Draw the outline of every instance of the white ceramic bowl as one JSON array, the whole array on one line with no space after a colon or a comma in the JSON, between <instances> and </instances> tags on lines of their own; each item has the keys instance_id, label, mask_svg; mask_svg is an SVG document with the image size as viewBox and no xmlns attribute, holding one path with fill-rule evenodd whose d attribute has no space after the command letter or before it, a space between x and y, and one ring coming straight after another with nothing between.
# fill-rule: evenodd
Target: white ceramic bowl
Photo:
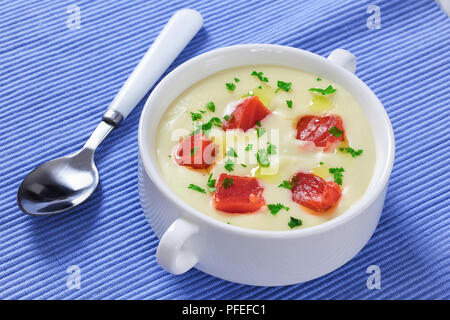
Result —
<instances>
[{"instance_id":1,"label":"white ceramic bowl","mask_svg":"<svg viewBox=\"0 0 450 320\"><path fill-rule=\"evenodd\" d=\"M165 77L152 92L145 105L140 120L138 137L139 141L139 182L140 198L145 215L153 230L160 239L156 255L158 263L170 273L181 274L194 267L206 273L227 280L245 284L265 286L287 285L307 281L324 275L342 266L360 251L370 238L376 228L383 206L388 180L392 169L394 157L394 135L389 119L381 103L374 94L354 73L356 65L355 57L345 50L337 49L327 58L302 50L285 46L262 44L248 44L217 49L198 56L182 64ZM226 224L196 210L184 202L170 189L160 173L156 156L156 138L159 121L173 100L193 84L219 71L237 66L263 64L286 66L310 72L343 86L353 96L363 109L370 123L374 135L376 147L376 162L372 180L364 196L346 212L336 218L319 225L303 229L284 231L268 231L252 230Z\"/></svg>"}]
</instances>

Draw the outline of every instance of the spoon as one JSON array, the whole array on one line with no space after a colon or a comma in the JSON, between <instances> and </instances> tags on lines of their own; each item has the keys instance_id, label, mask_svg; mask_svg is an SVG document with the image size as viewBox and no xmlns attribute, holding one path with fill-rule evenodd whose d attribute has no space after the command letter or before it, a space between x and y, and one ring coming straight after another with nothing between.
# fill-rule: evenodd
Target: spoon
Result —
<instances>
[{"instance_id":1,"label":"spoon","mask_svg":"<svg viewBox=\"0 0 450 320\"><path fill-rule=\"evenodd\" d=\"M120 90L103 116L102 120L96 128L82 149L71 155L55 159L42 164L29 173L22 182L18 190L17 199L19 208L25 213L33 215L50 215L60 213L75 207L86 201L95 190L99 181L99 174L94 162L94 154L97 147L107 136L132 110L160 77L199 30L203 22L202 16L197 11L189 9L182 9L173 15Z\"/></svg>"}]
</instances>

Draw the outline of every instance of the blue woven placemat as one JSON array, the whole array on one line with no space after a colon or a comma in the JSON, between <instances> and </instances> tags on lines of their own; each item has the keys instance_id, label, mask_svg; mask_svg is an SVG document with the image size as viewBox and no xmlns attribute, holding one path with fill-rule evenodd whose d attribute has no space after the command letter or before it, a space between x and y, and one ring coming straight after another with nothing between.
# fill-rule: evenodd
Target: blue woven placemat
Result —
<instances>
[{"instance_id":1,"label":"blue woven placemat","mask_svg":"<svg viewBox=\"0 0 450 320\"><path fill-rule=\"evenodd\" d=\"M212 0L190 1L76 1L81 17L78 29L70 1L41 0L37 1L0 1L0 298L7 299L361 299L446 299L450 298L450 177L449 172L450 20L433 0L313 1ZM173 64L172 68L194 56L215 48L242 43L271 43L293 46L327 56L334 48L344 48L354 53L358 60L357 75L369 85L382 101L392 121L396 138L396 159L380 224L367 246L349 263L327 276L299 285L272 288L246 286L223 281L193 269L180 277L168 274L155 262L155 251L158 241L145 219L139 203L137 185L137 127L143 101L97 151L96 159L101 177L101 185L89 202L70 213L46 218L27 217L16 208L16 191L25 174L45 160L70 153L82 146L115 94L173 12L183 7L195 8L204 15L205 26ZM368 290L366 268L377 264L381 270L381 290ZM81 271L81 289L67 289L67 267L77 264ZM381 29L369 29L365 23L372 14L366 12L370 4L379 6L381 13Z\"/></svg>"}]
</instances>

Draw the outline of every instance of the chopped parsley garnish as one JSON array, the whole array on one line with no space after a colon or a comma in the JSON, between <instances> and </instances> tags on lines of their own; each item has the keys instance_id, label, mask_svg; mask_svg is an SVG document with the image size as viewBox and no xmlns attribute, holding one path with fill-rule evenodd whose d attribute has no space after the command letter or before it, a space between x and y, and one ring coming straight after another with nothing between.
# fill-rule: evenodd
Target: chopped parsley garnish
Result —
<instances>
[{"instance_id":1,"label":"chopped parsley garnish","mask_svg":"<svg viewBox=\"0 0 450 320\"><path fill-rule=\"evenodd\" d=\"M213 174L211 173L208 178L207 185L208 186L208 190L209 192L213 192L216 191L215 185L216 181L216 179L212 179Z\"/></svg>"},{"instance_id":2,"label":"chopped parsley garnish","mask_svg":"<svg viewBox=\"0 0 450 320\"><path fill-rule=\"evenodd\" d=\"M241 162L241 166L245 168L247 167L247 165L242 163Z\"/></svg>"},{"instance_id":3,"label":"chopped parsley garnish","mask_svg":"<svg viewBox=\"0 0 450 320\"><path fill-rule=\"evenodd\" d=\"M287 92L291 89L292 83L293 82L286 82L279 80L278 79L277 84L278 87L275 92L278 92L280 89L285 91Z\"/></svg>"},{"instance_id":4,"label":"chopped parsley garnish","mask_svg":"<svg viewBox=\"0 0 450 320\"><path fill-rule=\"evenodd\" d=\"M198 128L191 133L194 134L198 133L201 131L205 133L208 133L211 129L213 125L217 127L221 127L222 125L222 121L217 117L213 117L206 123L196 127Z\"/></svg>"},{"instance_id":5,"label":"chopped parsley garnish","mask_svg":"<svg viewBox=\"0 0 450 320\"><path fill-rule=\"evenodd\" d=\"M207 109L211 111L211 112L215 112L215 106L214 102L209 102L208 104L207 102L206 109Z\"/></svg>"},{"instance_id":6,"label":"chopped parsley garnish","mask_svg":"<svg viewBox=\"0 0 450 320\"><path fill-rule=\"evenodd\" d=\"M202 114L205 114L207 112L204 110L200 110L198 111Z\"/></svg>"},{"instance_id":7,"label":"chopped parsley garnish","mask_svg":"<svg viewBox=\"0 0 450 320\"><path fill-rule=\"evenodd\" d=\"M318 163L321 165L323 165L325 163L321 161L321 162Z\"/></svg>"},{"instance_id":8,"label":"chopped parsley garnish","mask_svg":"<svg viewBox=\"0 0 450 320\"><path fill-rule=\"evenodd\" d=\"M226 177L222 182L222 185L224 189L226 189L230 187L234 184L234 180L231 178Z\"/></svg>"},{"instance_id":9,"label":"chopped parsley garnish","mask_svg":"<svg viewBox=\"0 0 450 320\"><path fill-rule=\"evenodd\" d=\"M254 123L259 127L261 127L261 122L259 120Z\"/></svg>"},{"instance_id":10,"label":"chopped parsley garnish","mask_svg":"<svg viewBox=\"0 0 450 320\"><path fill-rule=\"evenodd\" d=\"M191 150L190 155L193 156L194 156L196 152L201 148L197 147L193 147L195 148L191 148Z\"/></svg>"},{"instance_id":11,"label":"chopped parsley garnish","mask_svg":"<svg viewBox=\"0 0 450 320\"><path fill-rule=\"evenodd\" d=\"M292 103L293 105L292 100L287 100L286 103L288 107L288 108L292 108Z\"/></svg>"},{"instance_id":12,"label":"chopped parsley garnish","mask_svg":"<svg viewBox=\"0 0 450 320\"><path fill-rule=\"evenodd\" d=\"M222 122L218 117L214 117L210 119L208 123L212 123L210 124L213 125L217 127L221 127L222 123Z\"/></svg>"},{"instance_id":13,"label":"chopped parsley garnish","mask_svg":"<svg viewBox=\"0 0 450 320\"><path fill-rule=\"evenodd\" d=\"M231 121L233 119L234 115L233 113L230 115L224 115L223 118L227 121Z\"/></svg>"},{"instance_id":14,"label":"chopped parsley garnish","mask_svg":"<svg viewBox=\"0 0 450 320\"><path fill-rule=\"evenodd\" d=\"M227 90L228 89L230 91L234 91L236 89L236 85L233 83L226 83L225 85Z\"/></svg>"},{"instance_id":15,"label":"chopped parsley garnish","mask_svg":"<svg viewBox=\"0 0 450 320\"><path fill-rule=\"evenodd\" d=\"M262 149L259 149L256 155L257 160L260 165L260 166L265 167L269 167L270 165L270 164L266 150Z\"/></svg>"},{"instance_id":16,"label":"chopped parsley garnish","mask_svg":"<svg viewBox=\"0 0 450 320\"><path fill-rule=\"evenodd\" d=\"M284 210L289 211L290 208L283 205L279 203L275 204L268 204L268 208L269 210L272 215L276 215L281 209L286 209Z\"/></svg>"},{"instance_id":17,"label":"chopped parsley garnish","mask_svg":"<svg viewBox=\"0 0 450 320\"><path fill-rule=\"evenodd\" d=\"M188 188L202 193L206 193L206 191L202 188L201 188L198 186L194 184L189 184Z\"/></svg>"},{"instance_id":18,"label":"chopped parsley garnish","mask_svg":"<svg viewBox=\"0 0 450 320\"><path fill-rule=\"evenodd\" d=\"M267 82L269 81L267 77L264 77L264 73L262 72L260 72L254 71L250 74L257 77L260 81Z\"/></svg>"},{"instance_id":19,"label":"chopped parsley garnish","mask_svg":"<svg viewBox=\"0 0 450 320\"><path fill-rule=\"evenodd\" d=\"M271 155L275 155L276 153L276 146L268 142L267 153Z\"/></svg>"},{"instance_id":20,"label":"chopped parsley garnish","mask_svg":"<svg viewBox=\"0 0 450 320\"><path fill-rule=\"evenodd\" d=\"M288 225L291 229L295 227L300 226L302 225L302 221L301 219L297 219L291 216L290 218L290 222L289 220Z\"/></svg>"},{"instance_id":21,"label":"chopped parsley garnish","mask_svg":"<svg viewBox=\"0 0 450 320\"><path fill-rule=\"evenodd\" d=\"M194 121L198 120L202 118L202 114L200 113L198 113L190 112L192 121Z\"/></svg>"},{"instance_id":22,"label":"chopped parsley garnish","mask_svg":"<svg viewBox=\"0 0 450 320\"><path fill-rule=\"evenodd\" d=\"M338 185L342 185L342 179L343 177L342 172L344 172L344 170L341 166L340 168L330 168L329 171L334 176L334 180Z\"/></svg>"},{"instance_id":23,"label":"chopped parsley garnish","mask_svg":"<svg viewBox=\"0 0 450 320\"><path fill-rule=\"evenodd\" d=\"M292 189L294 185L289 181L285 180L283 180L283 182L277 187L289 189L290 190Z\"/></svg>"},{"instance_id":24,"label":"chopped parsley garnish","mask_svg":"<svg viewBox=\"0 0 450 320\"><path fill-rule=\"evenodd\" d=\"M354 158L361 155L363 152L363 150L362 149L354 150L354 149L350 147L345 147L347 148L340 148L338 149L342 152L345 152L350 153L353 158Z\"/></svg>"},{"instance_id":25,"label":"chopped parsley garnish","mask_svg":"<svg viewBox=\"0 0 450 320\"><path fill-rule=\"evenodd\" d=\"M342 135L343 131L342 131L338 128L335 126L332 127L327 131L331 134L336 137L340 137Z\"/></svg>"},{"instance_id":26,"label":"chopped parsley garnish","mask_svg":"<svg viewBox=\"0 0 450 320\"><path fill-rule=\"evenodd\" d=\"M238 82L241 80L235 77L234 80L237 84Z\"/></svg>"},{"instance_id":27,"label":"chopped parsley garnish","mask_svg":"<svg viewBox=\"0 0 450 320\"><path fill-rule=\"evenodd\" d=\"M230 147L226 154L226 156L237 157L237 154L235 150L233 150L235 149L231 147L231 149Z\"/></svg>"},{"instance_id":28,"label":"chopped parsley garnish","mask_svg":"<svg viewBox=\"0 0 450 320\"><path fill-rule=\"evenodd\" d=\"M290 190L296 185L297 181L297 177L295 176L290 180L292 181L285 180L279 185L277 186L280 188L285 188Z\"/></svg>"},{"instance_id":29,"label":"chopped parsley garnish","mask_svg":"<svg viewBox=\"0 0 450 320\"><path fill-rule=\"evenodd\" d=\"M253 145L252 144L248 144L245 148L246 151L248 151L252 149Z\"/></svg>"},{"instance_id":30,"label":"chopped parsley garnish","mask_svg":"<svg viewBox=\"0 0 450 320\"><path fill-rule=\"evenodd\" d=\"M258 138L262 136L266 131L266 129L264 128L258 128L256 129L257 133L257 136Z\"/></svg>"},{"instance_id":31,"label":"chopped parsley garnish","mask_svg":"<svg viewBox=\"0 0 450 320\"><path fill-rule=\"evenodd\" d=\"M316 81L322 81L322 78L318 77L317 76Z\"/></svg>"},{"instance_id":32,"label":"chopped parsley garnish","mask_svg":"<svg viewBox=\"0 0 450 320\"><path fill-rule=\"evenodd\" d=\"M337 90L331 85L329 85L326 89L314 88L310 88L309 91L317 92L322 94L323 95L331 94L335 92Z\"/></svg>"},{"instance_id":33,"label":"chopped parsley garnish","mask_svg":"<svg viewBox=\"0 0 450 320\"><path fill-rule=\"evenodd\" d=\"M262 89L262 88L261 84L259 87L258 85L258 89Z\"/></svg>"},{"instance_id":34,"label":"chopped parsley garnish","mask_svg":"<svg viewBox=\"0 0 450 320\"><path fill-rule=\"evenodd\" d=\"M224 168L228 171L230 172L234 170L234 163L231 159L227 159L225 162Z\"/></svg>"}]
</instances>

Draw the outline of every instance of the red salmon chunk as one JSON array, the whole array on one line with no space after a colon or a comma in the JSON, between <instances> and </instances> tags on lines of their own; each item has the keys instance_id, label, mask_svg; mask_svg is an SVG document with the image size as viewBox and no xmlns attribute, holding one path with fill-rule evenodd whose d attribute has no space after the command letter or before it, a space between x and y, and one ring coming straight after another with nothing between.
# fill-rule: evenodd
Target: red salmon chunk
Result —
<instances>
[{"instance_id":1,"label":"red salmon chunk","mask_svg":"<svg viewBox=\"0 0 450 320\"><path fill-rule=\"evenodd\" d=\"M327 116L319 116L307 115L302 117L297 124L297 139L314 143L315 146L324 148L324 151L332 151L339 143L345 139L345 135L342 120L340 116L331 114Z\"/></svg>"},{"instance_id":2,"label":"red salmon chunk","mask_svg":"<svg viewBox=\"0 0 450 320\"><path fill-rule=\"evenodd\" d=\"M191 167L195 169L204 169L210 166L214 162L216 153L217 147L205 134L201 133L197 133L197 134L186 137L178 144L174 153L173 152L173 157L176 163L180 165L187 166Z\"/></svg>"},{"instance_id":3,"label":"red salmon chunk","mask_svg":"<svg viewBox=\"0 0 450 320\"><path fill-rule=\"evenodd\" d=\"M262 195L264 188L259 183L257 178L232 175L222 173L219 177L218 181L216 184L216 190L213 195L212 200L213 206L218 210L230 213L250 213L258 210L266 204Z\"/></svg>"},{"instance_id":4,"label":"red salmon chunk","mask_svg":"<svg viewBox=\"0 0 450 320\"><path fill-rule=\"evenodd\" d=\"M260 121L272 112L263 104L257 96L252 96L242 100L236 107L232 113L229 117L228 120L223 123L223 130L240 129L246 131L251 128L255 126L257 121Z\"/></svg>"},{"instance_id":5,"label":"red salmon chunk","mask_svg":"<svg viewBox=\"0 0 450 320\"><path fill-rule=\"evenodd\" d=\"M334 206L340 198L341 194L341 189L337 183L325 180L320 177L310 173L299 172L294 177L293 181L295 184L291 190L292 194L292 200L316 212L325 212Z\"/></svg>"}]
</instances>

